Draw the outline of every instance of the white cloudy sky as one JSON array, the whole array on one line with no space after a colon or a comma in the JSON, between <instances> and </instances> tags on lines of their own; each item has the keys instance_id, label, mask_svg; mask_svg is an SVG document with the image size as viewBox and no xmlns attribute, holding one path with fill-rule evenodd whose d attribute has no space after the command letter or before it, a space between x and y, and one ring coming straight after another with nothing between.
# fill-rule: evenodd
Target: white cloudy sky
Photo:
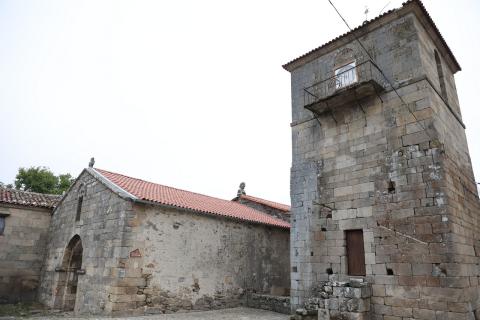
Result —
<instances>
[{"instance_id":1,"label":"white cloudy sky","mask_svg":"<svg viewBox=\"0 0 480 320\"><path fill-rule=\"evenodd\" d=\"M289 172L291 163L290 110L290 74L281 68L282 64L345 32L346 28L326 0L270 1L247 0L235 1L194 0L158 1L42 1L0 0L0 182L12 182L19 167L45 165L56 173L69 172L77 176L93 155L98 167L160 183L227 199L233 197L241 180L247 182L247 193L289 204ZM424 0L426 6L463 68L456 76L457 85L476 175L480 180L480 127L476 121L480 118L477 95L480 88L478 77L478 53L480 49L480 2L473 0ZM337 6L353 27L363 22L366 4L372 18L389 2L387 10L401 5L401 1L375 0L353 1L335 0Z\"/></svg>"}]
</instances>

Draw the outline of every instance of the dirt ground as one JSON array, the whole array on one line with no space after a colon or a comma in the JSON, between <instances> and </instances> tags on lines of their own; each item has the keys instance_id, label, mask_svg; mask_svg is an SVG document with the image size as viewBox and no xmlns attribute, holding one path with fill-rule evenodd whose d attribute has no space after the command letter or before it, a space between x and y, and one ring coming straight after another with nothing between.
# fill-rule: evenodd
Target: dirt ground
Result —
<instances>
[{"instance_id":1,"label":"dirt ground","mask_svg":"<svg viewBox=\"0 0 480 320\"><path fill-rule=\"evenodd\" d=\"M168 314L144 316L124 317L110 318L112 317L82 316L77 317L70 314L60 314L42 315L41 311L36 314L29 314L28 316L21 310L14 314L7 315L3 314L0 314L0 320L27 319L42 320L53 319L57 320L60 318L69 320L80 319L86 319L139 320L222 320L229 320L233 319L240 320L285 320L290 319L288 315L281 314L273 312L256 309L246 308L240 307L242 308L237 308L200 312Z\"/></svg>"}]
</instances>

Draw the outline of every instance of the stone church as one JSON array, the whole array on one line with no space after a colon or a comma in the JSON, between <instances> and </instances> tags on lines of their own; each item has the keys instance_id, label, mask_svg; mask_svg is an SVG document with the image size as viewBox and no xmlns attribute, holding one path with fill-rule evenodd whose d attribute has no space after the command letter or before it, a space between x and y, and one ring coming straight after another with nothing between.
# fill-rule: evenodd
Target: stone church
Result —
<instances>
[{"instance_id":1,"label":"stone church","mask_svg":"<svg viewBox=\"0 0 480 320\"><path fill-rule=\"evenodd\" d=\"M90 167L84 170L70 189L61 199L0 189L0 302L36 298L50 307L90 314L141 314L224 308L243 304L263 307L276 296L283 297L281 308L291 310L295 319L370 319L374 320L443 319L480 320L480 203L470 159L454 77L461 67L420 0L409 0L401 7L383 14L284 65L291 74L292 124L291 207L244 194L243 185L234 199L229 201L177 189Z\"/></svg>"},{"instance_id":2,"label":"stone church","mask_svg":"<svg viewBox=\"0 0 480 320\"><path fill-rule=\"evenodd\" d=\"M81 314L139 314L214 309L244 305L261 294L289 296L289 275L289 206L246 195L242 188L232 202L162 185L91 167L83 171L69 190L62 198L4 189L0 193L0 215L3 227L0 238L0 282L0 298L5 302L36 300L54 309L71 310ZM279 307L289 311L289 303ZM33 196L42 197L41 201L34 201Z\"/></svg>"},{"instance_id":3,"label":"stone church","mask_svg":"<svg viewBox=\"0 0 480 320\"><path fill-rule=\"evenodd\" d=\"M422 3L417 0L405 2L402 7L385 13L284 65L291 74L293 158L291 173L292 226L291 231L291 294L292 310L298 310L297 318L326 319L480 319L480 205L453 75L462 69Z\"/></svg>"}]
</instances>

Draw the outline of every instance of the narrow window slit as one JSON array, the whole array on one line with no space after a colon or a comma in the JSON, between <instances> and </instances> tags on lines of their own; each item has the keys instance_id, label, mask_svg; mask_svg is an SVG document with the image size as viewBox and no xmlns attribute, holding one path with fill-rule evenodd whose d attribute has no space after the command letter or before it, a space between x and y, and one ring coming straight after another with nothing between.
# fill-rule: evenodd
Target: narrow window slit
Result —
<instances>
[{"instance_id":1,"label":"narrow window slit","mask_svg":"<svg viewBox=\"0 0 480 320\"><path fill-rule=\"evenodd\" d=\"M78 199L77 208L76 217L75 221L79 221L80 219L81 213L83 202L83 196L80 196Z\"/></svg>"},{"instance_id":2,"label":"narrow window slit","mask_svg":"<svg viewBox=\"0 0 480 320\"><path fill-rule=\"evenodd\" d=\"M388 193L395 193L396 188L395 186L395 182L391 180L388 183Z\"/></svg>"}]
</instances>

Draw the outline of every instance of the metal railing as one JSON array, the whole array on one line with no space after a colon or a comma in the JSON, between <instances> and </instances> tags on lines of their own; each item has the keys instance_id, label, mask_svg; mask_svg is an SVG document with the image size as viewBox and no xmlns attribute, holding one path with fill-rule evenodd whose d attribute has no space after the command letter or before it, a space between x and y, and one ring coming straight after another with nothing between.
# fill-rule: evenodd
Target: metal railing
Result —
<instances>
[{"instance_id":1,"label":"metal railing","mask_svg":"<svg viewBox=\"0 0 480 320\"><path fill-rule=\"evenodd\" d=\"M385 81L379 69L371 60L367 60L351 68L338 73L334 76L316 83L308 87L304 88L304 105L309 105L329 97L346 88L352 87L358 84L372 80L382 87L385 87Z\"/></svg>"}]
</instances>

